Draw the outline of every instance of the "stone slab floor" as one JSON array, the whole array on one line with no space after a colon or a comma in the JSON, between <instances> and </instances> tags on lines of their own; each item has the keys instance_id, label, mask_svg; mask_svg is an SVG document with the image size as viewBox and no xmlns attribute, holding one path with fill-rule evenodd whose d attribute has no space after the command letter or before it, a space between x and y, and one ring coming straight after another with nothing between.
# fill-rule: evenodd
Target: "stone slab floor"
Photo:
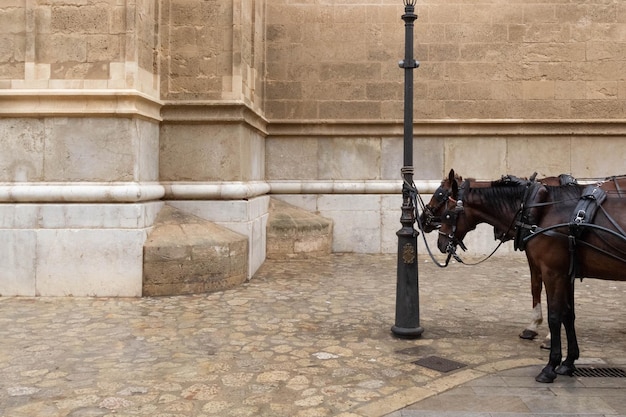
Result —
<instances>
[{"instance_id":1,"label":"stone slab floor","mask_svg":"<svg viewBox=\"0 0 626 417\"><path fill-rule=\"evenodd\" d=\"M515 416L496 412L517 412L521 409L502 410L472 409L481 405L476 393L504 388L501 378L517 377L522 389L536 394L536 401L545 401L546 386L533 381L536 369L547 360L547 352L539 348L540 341L523 341L517 336L531 318L530 276L523 256L491 260L473 267L456 264L440 270L429 259L420 259L419 272L422 337L414 340L398 339L391 334L395 311L396 255L336 254L315 259L266 262L251 281L229 291L187 296L145 298L0 298L0 417L62 417L137 416L164 417L202 416L341 417L370 416L445 416L444 412L463 412L465 416ZM626 283L586 280L577 283L577 327L582 358L614 365L626 365ZM463 363L461 369L441 372L413 363L430 355ZM561 376L556 383L568 383ZM468 409L457 409L463 403Z\"/></svg>"}]
</instances>

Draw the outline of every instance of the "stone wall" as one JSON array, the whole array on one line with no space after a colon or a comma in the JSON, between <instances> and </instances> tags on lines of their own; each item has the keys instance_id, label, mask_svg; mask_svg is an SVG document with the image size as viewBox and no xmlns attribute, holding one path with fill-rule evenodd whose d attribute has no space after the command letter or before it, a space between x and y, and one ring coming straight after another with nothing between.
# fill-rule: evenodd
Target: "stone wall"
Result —
<instances>
[{"instance_id":1,"label":"stone wall","mask_svg":"<svg viewBox=\"0 0 626 417\"><path fill-rule=\"evenodd\" d=\"M264 140L267 134L267 122L263 114L265 54L265 2L261 0L163 0L161 21L161 96L163 100L159 161L161 182L165 187L165 198L174 206L249 237L248 277L252 276L265 260L265 246L269 199L266 195L270 188L265 182L265 151Z\"/></svg>"},{"instance_id":2,"label":"stone wall","mask_svg":"<svg viewBox=\"0 0 626 417\"><path fill-rule=\"evenodd\" d=\"M626 6L621 2L527 2L511 0L485 3L420 1L416 4L415 55L422 65L414 71L415 162L417 179L430 180L443 177L451 166L474 177L489 179L507 172L528 176L535 170L544 176L567 172L584 177L605 176L621 172L622 147L626 99ZM403 56L403 6L394 2L323 2L313 5L304 2L276 1L268 5L268 34L266 116L271 121L266 153L268 181L291 179L333 181L372 180L396 180L400 176L402 131L398 123L403 114L403 72L396 64Z\"/></svg>"},{"instance_id":3,"label":"stone wall","mask_svg":"<svg viewBox=\"0 0 626 417\"><path fill-rule=\"evenodd\" d=\"M7 0L0 5L0 30L7 41L0 46L0 145L3 150L0 160L0 240L5 243L0 264L0 295L74 295L133 296L141 295L143 243L163 202L164 187L158 183L158 166L160 110L158 62L155 58L158 42L157 32L160 2L145 0L78 1L74 0Z\"/></svg>"},{"instance_id":4,"label":"stone wall","mask_svg":"<svg viewBox=\"0 0 626 417\"><path fill-rule=\"evenodd\" d=\"M162 99L168 101L203 101L209 105L211 101L235 100L262 114L264 57L265 40L264 36L265 4L263 0L219 0L213 1L191 0L163 0L160 32L161 46L160 52L162 69L161 78Z\"/></svg>"},{"instance_id":5,"label":"stone wall","mask_svg":"<svg viewBox=\"0 0 626 417\"><path fill-rule=\"evenodd\" d=\"M622 2L605 1L565 2L559 0L536 2L513 0L477 3L452 1L418 1L416 7L418 18L415 24L415 56L422 64L415 74L415 116L417 120L446 119L518 119L564 120L623 119L626 99L626 82L624 77L626 62L626 5ZM402 72L396 65L403 56L403 5L395 1L372 1L294 2L290 0L276 0L267 5L267 98L266 115L271 120L393 120L402 115Z\"/></svg>"},{"instance_id":6,"label":"stone wall","mask_svg":"<svg viewBox=\"0 0 626 417\"><path fill-rule=\"evenodd\" d=\"M0 9L1 32L7 41L0 51L0 84L1 88L27 89L135 89L158 99L158 64L155 53L158 40L157 33L160 2L145 0L129 0L125 1L109 0L95 2L70 0L6 0Z\"/></svg>"}]
</instances>

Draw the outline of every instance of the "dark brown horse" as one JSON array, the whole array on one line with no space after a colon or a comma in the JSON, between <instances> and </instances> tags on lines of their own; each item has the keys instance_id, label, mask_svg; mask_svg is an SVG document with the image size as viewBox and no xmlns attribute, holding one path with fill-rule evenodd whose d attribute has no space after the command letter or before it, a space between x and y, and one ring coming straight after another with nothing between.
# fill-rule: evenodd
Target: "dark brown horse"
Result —
<instances>
[{"instance_id":1,"label":"dark brown horse","mask_svg":"<svg viewBox=\"0 0 626 417\"><path fill-rule=\"evenodd\" d=\"M436 190L428 204L425 205L422 213L419 218L418 224L423 232L429 233L437 229L441 226L441 216L446 207L446 203L451 197L451 181L456 181L459 185L463 181L462 177L455 175L453 169L447 178L442 181L440 187ZM531 321L518 336L523 339L532 340L538 335L537 329L543 323L543 317L541 301L541 294L543 286L540 275L531 271L531 286L532 304ZM568 175L562 175L557 177L549 177L537 180L537 184L554 185L564 185L576 183L575 179ZM514 234L501 231L494 230L495 238L505 241L514 239ZM491 181L478 181L470 180L473 188L491 186ZM542 348L550 349L550 334L548 333L541 345ZM532 176L530 181L535 181ZM508 232L513 232L513 229Z\"/></svg>"},{"instance_id":2,"label":"dark brown horse","mask_svg":"<svg viewBox=\"0 0 626 417\"><path fill-rule=\"evenodd\" d=\"M463 183L463 178L454 174L453 169L447 178L442 181L440 186L435 192L419 218L418 224L424 233L429 233L439 228L441 224L441 216L445 208L445 203L451 196L451 181L455 180L459 184ZM543 315L541 301L541 294L543 286L540 271L531 269L531 288L532 304L531 321L518 336L523 339L532 340L538 335L537 329L543 323ZM609 198L619 197L626 197L626 176L622 175L593 180L604 190ZM536 180L536 183L550 186L573 185L578 182L575 178L567 174L563 174L558 176L548 177ZM514 239L516 234L495 230L495 238L503 241ZM486 187L491 186L491 181L476 181L470 180L472 188ZM550 335L549 331L540 347L550 349ZM534 176L528 181L535 181Z\"/></svg>"},{"instance_id":3,"label":"dark brown horse","mask_svg":"<svg viewBox=\"0 0 626 417\"><path fill-rule=\"evenodd\" d=\"M510 177L477 186L466 180L460 184L451 171L449 178L449 197L443 205L442 223L439 232L438 247L443 252L454 253L457 246L462 244L463 238L480 223L486 223L510 236L516 235L516 231L525 228L529 231L521 241L527 257L532 274L540 275L546 290L548 309L548 322L552 339L549 362L535 379L540 382L552 382L558 374L572 375L575 370L574 361L580 356L574 325L574 277L583 277L626 281L626 234L623 230L626 225L626 198L607 198L598 208L592 221L579 221L581 196L588 193L584 186L543 186L532 201L528 200L529 182ZM561 335L561 325L565 327L567 339L567 355L562 364ZM529 209L536 212L531 216L533 224L520 222L520 213Z\"/></svg>"}]
</instances>

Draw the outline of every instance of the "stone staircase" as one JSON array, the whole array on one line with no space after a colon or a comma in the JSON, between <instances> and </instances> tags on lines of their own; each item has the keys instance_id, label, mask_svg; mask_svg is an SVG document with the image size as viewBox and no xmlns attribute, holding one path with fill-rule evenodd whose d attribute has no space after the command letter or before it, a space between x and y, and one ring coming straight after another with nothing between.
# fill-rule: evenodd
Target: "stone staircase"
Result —
<instances>
[{"instance_id":1,"label":"stone staircase","mask_svg":"<svg viewBox=\"0 0 626 417\"><path fill-rule=\"evenodd\" d=\"M144 245L143 254L143 296L181 295L212 292L232 288L246 281L248 268L248 241L247 237L193 215L181 211L166 204L159 213L153 229Z\"/></svg>"},{"instance_id":2,"label":"stone staircase","mask_svg":"<svg viewBox=\"0 0 626 417\"><path fill-rule=\"evenodd\" d=\"M267 228L267 236L266 255L267 259L282 259L320 256L330 254L332 250L332 242L333 224L331 220L276 199L270 199L269 216Z\"/></svg>"},{"instance_id":3,"label":"stone staircase","mask_svg":"<svg viewBox=\"0 0 626 417\"><path fill-rule=\"evenodd\" d=\"M166 204L160 211L143 248L143 277L142 296L166 296L205 293L229 289L246 282L248 267L248 238L216 224L185 212ZM287 259L327 255L331 253L333 225L332 221L276 199L271 199L267 228L266 259Z\"/></svg>"}]
</instances>

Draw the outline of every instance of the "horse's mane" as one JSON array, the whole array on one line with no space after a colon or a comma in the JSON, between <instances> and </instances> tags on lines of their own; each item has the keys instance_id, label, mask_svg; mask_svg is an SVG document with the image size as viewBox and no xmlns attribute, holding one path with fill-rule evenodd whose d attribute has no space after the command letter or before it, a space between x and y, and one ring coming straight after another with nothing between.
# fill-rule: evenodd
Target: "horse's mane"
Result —
<instances>
[{"instance_id":1,"label":"horse's mane","mask_svg":"<svg viewBox=\"0 0 626 417\"><path fill-rule=\"evenodd\" d=\"M471 184L467 191L477 196L480 200L481 204L488 205L492 207L502 214L509 213L516 213L519 209L526 190L527 180L510 176L506 176L499 180L491 181L490 186L482 187L472 187Z\"/></svg>"},{"instance_id":2,"label":"horse's mane","mask_svg":"<svg viewBox=\"0 0 626 417\"><path fill-rule=\"evenodd\" d=\"M545 186L549 192L551 197L552 201L577 203L580 198L583 186L579 185L568 185L566 186Z\"/></svg>"},{"instance_id":3,"label":"horse's mane","mask_svg":"<svg viewBox=\"0 0 626 417\"><path fill-rule=\"evenodd\" d=\"M503 215L515 213L519 210L529 184L529 180L512 176L503 176L500 180L477 182L468 181L469 186L465 193L470 193L479 200L480 204L492 207L496 212ZM567 205L575 204L580 198L581 193L583 186L579 185L551 186L543 185L548 190L551 201L558 202Z\"/></svg>"}]
</instances>

